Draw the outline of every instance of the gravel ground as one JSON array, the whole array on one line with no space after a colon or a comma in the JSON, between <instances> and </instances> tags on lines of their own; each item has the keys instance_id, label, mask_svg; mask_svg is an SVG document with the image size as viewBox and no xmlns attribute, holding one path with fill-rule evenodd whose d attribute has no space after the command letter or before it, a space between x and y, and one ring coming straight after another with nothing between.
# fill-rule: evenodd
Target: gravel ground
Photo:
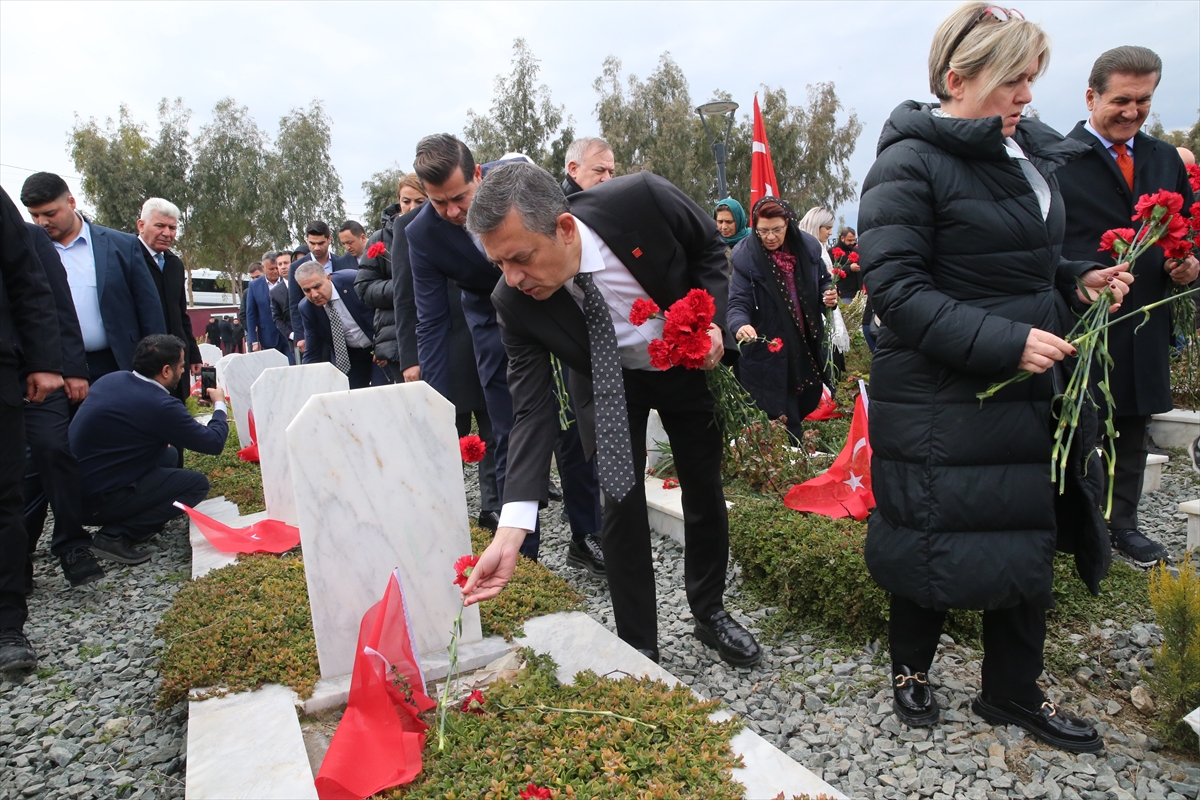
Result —
<instances>
[{"instance_id":1,"label":"gravel ground","mask_svg":"<svg viewBox=\"0 0 1200 800\"><path fill-rule=\"evenodd\" d=\"M1154 624L1121 631L1111 624L1090 631L1105 666L1125 688L1092 692L1076 681L1045 686L1051 699L1095 722L1105 739L1106 751L1098 755L1070 755L1042 745L1016 727L995 728L972 713L969 703L978 691L981 653L944 636L930 676L944 715L936 727L911 729L899 723L891 710L888 658L877 643L858 651L839 648L805 634L790 634L766 646L763 663L752 669L730 667L694 638L683 586L682 548L666 537L654 537L662 666L707 697L723 699L751 728L851 798L966 798L973 800L1000 798L1084 798L1088 800L1179 800L1198 797L1200 764L1177 754L1160 754L1161 745L1147 733L1146 719L1133 707L1128 689L1136 687L1140 669L1162 638ZM1180 556L1186 533L1186 515L1178 514L1178 503L1198 496L1196 475L1178 454L1168 466L1160 492L1146 496L1141 507L1144 529ZM541 561L587 597L589 615L615 632L607 584L564 564L570 533L557 502L543 513ZM771 611L747 600L743 607L736 566L731 564L727 597L731 612L757 634ZM468 498L474 513L478 508L478 493L471 479Z\"/></svg>"},{"instance_id":2,"label":"gravel ground","mask_svg":"<svg viewBox=\"0 0 1200 800\"><path fill-rule=\"evenodd\" d=\"M1175 754L1161 754L1125 690L1095 694L1075 682L1047 686L1051 698L1097 722L1107 746L1100 756L1064 754L1033 742L1017 727L994 728L973 715L969 702L978 689L980 654L945 637L931 676L944 711L942 724L930 729L910 729L897 723L890 709L887 656L874 645L855 653L807 635L790 634L766 647L763 664L750 670L729 667L695 639L683 589L681 548L669 539L655 537L662 665L707 697L721 698L759 733L852 798L1085 798L1089 800L1174 800L1198 797L1200 766ZM0 800L31 798L183 797L186 704L159 713L153 710L158 681L154 626L191 570L186 527L180 519L159 535L153 560L137 567L108 565L108 577L88 587L70 590L48 550L49 529L35 558L36 587L26 630L39 654L39 670L17 680L0 679ZM1182 555L1187 519L1177 511L1177 503L1200 496L1196 477L1178 453L1168 466L1160 492L1143 498L1143 530ZM612 630L611 604L605 583L564 565L569 532L557 503L543 513L542 561L587 596L590 615ZM1159 635L1153 625L1124 630L1108 625L1091 631L1108 667L1132 688ZM736 567L732 565L728 598L731 611L757 633L772 610L741 602ZM469 497L473 514L478 511L478 490L471 470Z\"/></svg>"},{"instance_id":3,"label":"gravel ground","mask_svg":"<svg viewBox=\"0 0 1200 800\"><path fill-rule=\"evenodd\" d=\"M154 638L154 627L171 602L176 590L190 575L191 553L184 521L174 521L154 540L155 554L149 563L131 567L104 562L108 574L101 581L72 590L49 552L50 520L35 558L35 593L28 599L30 614L25 630L39 656L39 670L16 680L0 677L0 800L23 798L183 798L187 703L157 713L154 708L159 681L156 652L164 643Z\"/></svg>"}]
</instances>

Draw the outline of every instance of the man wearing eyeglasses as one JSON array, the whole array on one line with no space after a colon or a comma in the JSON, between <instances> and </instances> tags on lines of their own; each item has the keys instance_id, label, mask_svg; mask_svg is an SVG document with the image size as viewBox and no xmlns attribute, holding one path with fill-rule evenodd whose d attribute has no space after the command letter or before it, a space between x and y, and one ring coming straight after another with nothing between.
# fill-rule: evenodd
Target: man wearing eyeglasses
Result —
<instances>
[{"instance_id":1,"label":"man wearing eyeglasses","mask_svg":"<svg viewBox=\"0 0 1200 800\"><path fill-rule=\"evenodd\" d=\"M1097 261L1100 238L1109 229L1130 227L1134 207L1140 196L1166 189L1183 195L1185 211L1195 202L1182 161L1173 146L1141 132L1162 74L1162 59L1145 47L1121 46L1101 54L1092 68L1085 97L1090 114L1067 135L1092 148L1079 159L1057 170L1067 216L1062 255L1068 259ZM1133 321L1110 328L1108 348L1114 362L1110 374L1117 451L1109 532L1113 546L1142 568L1167 560L1167 549L1139 531L1137 516L1148 446L1147 428L1151 415L1171 410L1170 357L1173 340L1170 306L1160 306L1144 323ZM1200 270L1196 258L1166 259L1161 248L1150 248L1133 267L1135 280L1116 317L1139 315L1141 307L1167 297L1173 283L1184 286L1195 280Z\"/></svg>"}]
</instances>

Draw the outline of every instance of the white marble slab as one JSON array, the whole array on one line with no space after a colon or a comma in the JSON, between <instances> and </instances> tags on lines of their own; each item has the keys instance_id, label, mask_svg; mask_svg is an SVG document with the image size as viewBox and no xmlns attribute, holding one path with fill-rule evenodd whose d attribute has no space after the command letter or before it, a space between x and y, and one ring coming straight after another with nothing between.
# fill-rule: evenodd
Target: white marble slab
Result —
<instances>
[{"instance_id":1,"label":"white marble slab","mask_svg":"<svg viewBox=\"0 0 1200 800\"><path fill-rule=\"evenodd\" d=\"M225 392L234 415L240 446L245 447L251 443L248 421L248 413L251 407L251 387L262 372L268 368L288 366L287 357L275 350L271 349L247 354L239 354L224 367Z\"/></svg>"},{"instance_id":2,"label":"white marble slab","mask_svg":"<svg viewBox=\"0 0 1200 800\"><path fill-rule=\"evenodd\" d=\"M215 699L189 702L185 799L190 800L225 800L233 798L316 800L317 794L294 704L294 691L278 685L269 685L258 691L238 693Z\"/></svg>"},{"instance_id":3,"label":"white marble slab","mask_svg":"<svg viewBox=\"0 0 1200 800\"><path fill-rule=\"evenodd\" d=\"M446 649L451 626L461 607L461 596L453 581L455 559L471 552L463 476L453 405L422 381L312 396L287 428L288 448L317 647L322 677L329 678L351 673L361 616L382 597L392 570L400 568L407 610L420 656ZM477 606L464 612L462 645L482 640Z\"/></svg>"},{"instance_id":4,"label":"white marble slab","mask_svg":"<svg viewBox=\"0 0 1200 800\"><path fill-rule=\"evenodd\" d=\"M215 376L217 384L224 392L226 389L226 385L224 377L225 370L232 361L241 357L242 354L234 353L222 357L215 363Z\"/></svg>"},{"instance_id":5,"label":"white marble slab","mask_svg":"<svg viewBox=\"0 0 1200 800\"><path fill-rule=\"evenodd\" d=\"M222 351L217 346L207 343L200 343L198 346L202 359L202 363L206 365L215 366L223 357Z\"/></svg>"},{"instance_id":6,"label":"white marble slab","mask_svg":"<svg viewBox=\"0 0 1200 800\"><path fill-rule=\"evenodd\" d=\"M349 390L348 378L330 362L306 365L273 367L264 370L253 383L250 392L251 406L254 411L265 505L270 518L283 521L290 525L297 525L296 506L287 447L286 429L309 398L316 394Z\"/></svg>"},{"instance_id":7,"label":"white marble slab","mask_svg":"<svg viewBox=\"0 0 1200 800\"><path fill-rule=\"evenodd\" d=\"M678 487L671 489L663 489L664 478L652 476L646 476L644 481L647 504L648 519L650 528L657 533L672 539L682 546L685 538L682 503L682 489ZM727 508L732 507L733 503L726 501Z\"/></svg>"},{"instance_id":8,"label":"white marble slab","mask_svg":"<svg viewBox=\"0 0 1200 800\"><path fill-rule=\"evenodd\" d=\"M1200 545L1200 500L1194 500L1185 502L1179 504L1179 510L1187 515L1187 525L1186 542L1185 546L1188 551L1196 550Z\"/></svg>"},{"instance_id":9,"label":"white marble slab","mask_svg":"<svg viewBox=\"0 0 1200 800\"><path fill-rule=\"evenodd\" d=\"M659 442L669 444L669 439L662 424L657 410L651 409L648 416L647 423L646 443L647 455L647 468L654 468L663 456L656 448Z\"/></svg>"},{"instance_id":10,"label":"white marble slab","mask_svg":"<svg viewBox=\"0 0 1200 800\"><path fill-rule=\"evenodd\" d=\"M1169 460L1169 456L1154 454L1148 454L1146 466L1144 472L1143 493L1152 493L1158 491L1161 485L1162 468Z\"/></svg>"},{"instance_id":11,"label":"white marble slab","mask_svg":"<svg viewBox=\"0 0 1200 800\"><path fill-rule=\"evenodd\" d=\"M576 673L589 669L602 676L612 673L616 678L626 674L660 680L670 685L679 684L678 679L627 644L610 631L582 612L565 612L528 620L524 625L525 636L514 641L520 646L551 655L559 666L557 677L563 683L572 683ZM745 767L733 770L733 778L745 786L745 798L775 798L781 791L787 798L796 795L826 795L831 798L846 798L843 794L747 728L738 733L731 741L733 752L742 756ZM728 710L721 710L710 716L716 722L732 717Z\"/></svg>"},{"instance_id":12,"label":"white marble slab","mask_svg":"<svg viewBox=\"0 0 1200 800\"><path fill-rule=\"evenodd\" d=\"M1166 413L1153 415L1151 418L1150 429L1151 436L1158 447L1187 449L1200 434L1200 412L1180 409L1174 409Z\"/></svg>"}]
</instances>

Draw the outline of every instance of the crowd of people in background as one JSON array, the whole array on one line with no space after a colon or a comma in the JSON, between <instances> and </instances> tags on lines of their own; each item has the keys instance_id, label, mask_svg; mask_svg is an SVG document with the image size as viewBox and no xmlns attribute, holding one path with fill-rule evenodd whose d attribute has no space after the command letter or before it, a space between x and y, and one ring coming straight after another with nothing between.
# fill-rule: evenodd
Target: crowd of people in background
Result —
<instances>
[{"instance_id":1,"label":"crowd of people in background","mask_svg":"<svg viewBox=\"0 0 1200 800\"><path fill-rule=\"evenodd\" d=\"M1136 339L1131 324L1111 332L1119 445L1112 521L1097 517L1102 472L1081 449L1073 510L1065 514L1047 479L1052 377L1074 350L1064 339L1070 314L1092 301L1076 284L1112 289L1126 314L1197 278L1197 260L1147 255L1136 271L1097 263L1099 234L1127 222L1137 196L1167 188L1193 201L1180 152L1141 132L1163 65L1149 49L1124 46L1101 55L1087 80L1088 119L1065 137L1022 113L1050 56L1046 34L1014 10L968 2L941 23L930 51L930 86L940 103L904 102L885 124L877 161L864 182L858 232L821 206L798 216L786 198L767 195L747 209L732 197L703 210L667 181L645 172L617 178L612 146L598 137L580 138L567 148L561 183L518 152L480 165L466 145L448 133L426 136L380 220L310 221L299 246L267 250L254 265L237 314L214 315L203 331L191 330L183 263L173 250L181 213L167 198L147 198L133 236L88 222L61 176L34 173L19 193L33 225L3 196L3 292L0 297L0 439L4 440L0 533L0 669L29 668L37 658L21 631L33 582L31 559L49 508L55 513L51 550L73 587L102 578L100 559L135 565L151 557L143 546L173 517L208 493L205 476L184 468L183 450L219 453L229 433L224 395L210 388L211 422L197 423L184 404L201 369L200 338L227 354L275 349L295 364L331 363L346 375L351 389L423 380L455 405L460 436L475 428L488 446L480 466L481 524L497 534L463 592L472 603L499 593L519 556L540 557L539 507L560 498L572 532L566 563L608 582L618 634L648 657L658 660L655 594L642 475L647 411L657 408L671 441L683 493L686 539L685 586L698 637L734 666L758 664L762 648L723 607L729 530L720 481L721 441L710 423L714 401L699 371L654 369L646 349L664 322L631 323L629 307L647 296L663 308L699 287L714 298L708 370L727 360L758 407L800 439L803 421L835 386L843 352L831 352L833 311L865 302L861 332L873 354L870 424L876 509L869 526L866 561L875 580L890 592L895 711L907 725L933 725L940 714L926 678L947 609L984 609L983 691L973 707L986 720L1019 725L1058 748L1087 752L1101 746L1091 725L1053 707L1039 688L1054 547L1068 537L1090 556L1080 574L1094 589L1111 545L1145 567L1166 559L1166 550L1137 530L1148 416L1171 408L1165 316L1155 315ZM1037 376L980 407L976 393L1018 367ZM552 453L561 488L548 473Z\"/></svg>"}]
</instances>

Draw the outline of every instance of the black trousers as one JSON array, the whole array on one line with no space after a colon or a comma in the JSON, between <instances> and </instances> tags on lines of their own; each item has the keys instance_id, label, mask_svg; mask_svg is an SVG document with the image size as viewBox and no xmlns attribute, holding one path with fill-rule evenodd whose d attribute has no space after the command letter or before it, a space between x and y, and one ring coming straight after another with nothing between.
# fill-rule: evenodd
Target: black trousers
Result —
<instances>
[{"instance_id":1,"label":"black trousers","mask_svg":"<svg viewBox=\"0 0 1200 800\"><path fill-rule=\"evenodd\" d=\"M178 461L178 451L169 446L165 448L159 465L144 476L135 484L102 495L84 496L83 503L85 524L101 527L100 534L116 536L124 535L136 542L145 541L159 533L166 522L184 513L172 504L177 501L192 507L207 497L210 483L204 474L190 470L179 469L174 466Z\"/></svg>"},{"instance_id":2,"label":"black trousers","mask_svg":"<svg viewBox=\"0 0 1200 800\"><path fill-rule=\"evenodd\" d=\"M1114 426L1119 435L1115 441L1116 457L1113 484L1113 503L1109 526L1112 531L1138 528L1138 506L1143 490L1146 460L1148 452L1148 430L1149 416L1119 416L1114 418ZM1101 435L1104 435L1103 421L1101 421Z\"/></svg>"},{"instance_id":3,"label":"black trousers","mask_svg":"<svg viewBox=\"0 0 1200 800\"><path fill-rule=\"evenodd\" d=\"M982 692L988 699L1011 700L1024 704L1038 706L1045 698L1037 682L1044 668L1043 656L1046 631L1045 610L1024 604L1014 607L983 612L983 633ZM894 663L903 664L918 672L928 671L935 656L947 612L923 608L907 598L891 595L889 634L891 655Z\"/></svg>"},{"instance_id":4,"label":"black trousers","mask_svg":"<svg viewBox=\"0 0 1200 800\"><path fill-rule=\"evenodd\" d=\"M110 348L106 348L101 350L87 351L85 355L89 376L89 384L94 382L101 376L121 370Z\"/></svg>"},{"instance_id":5,"label":"black trousers","mask_svg":"<svg viewBox=\"0 0 1200 800\"><path fill-rule=\"evenodd\" d=\"M472 417L474 417L480 438L486 443L486 453L484 459L477 465L481 496L481 511L499 514L501 506L496 477L496 466L494 450L494 437L490 419L485 409L455 415L457 434L461 438L470 434Z\"/></svg>"},{"instance_id":6,"label":"black trousers","mask_svg":"<svg viewBox=\"0 0 1200 800\"><path fill-rule=\"evenodd\" d=\"M599 483L594 458L590 460L586 457L579 434L573 399L568 398L566 417L569 423L565 430L560 430L555 450L555 458L560 476L565 508L570 526L573 541L580 544L589 535L599 533L602 523ZM563 386L567 385L570 371L564 366L562 370Z\"/></svg>"},{"instance_id":7,"label":"black trousers","mask_svg":"<svg viewBox=\"0 0 1200 800\"><path fill-rule=\"evenodd\" d=\"M54 513L54 530L51 545L52 555L59 556L73 547L90 546L92 537L83 529L81 496L77 460L70 450L68 431L71 416L70 403L64 391L59 389L39 404L27 404L24 410L24 422L27 456L24 474L24 521L30 554L35 550L43 530L48 504Z\"/></svg>"},{"instance_id":8,"label":"black trousers","mask_svg":"<svg viewBox=\"0 0 1200 800\"><path fill-rule=\"evenodd\" d=\"M22 478L26 461L25 430L23 410L24 402L16 406L10 406L0 400L0 629L22 629L27 616L27 608L24 593L26 577L27 539L23 516Z\"/></svg>"},{"instance_id":9,"label":"black trousers","mask_svg":"<svg viewBox=\"0 0 1200 800\"><path fill-rule=\"evenodd\" d=\"M606 495L601 538L618 636L635 648L657 649L657 605L644 484L646 427L650 408L657 409L670 442L682 491L685 533L685 590L693 616L705 622L724 607L725 575L728 563L728 519L721 479L722 444L719 430L713 423L713 399L703 371L676 368L663 372L623 370L636 480L634 489L619 503Z\"/></svg>"}]
</instances>

